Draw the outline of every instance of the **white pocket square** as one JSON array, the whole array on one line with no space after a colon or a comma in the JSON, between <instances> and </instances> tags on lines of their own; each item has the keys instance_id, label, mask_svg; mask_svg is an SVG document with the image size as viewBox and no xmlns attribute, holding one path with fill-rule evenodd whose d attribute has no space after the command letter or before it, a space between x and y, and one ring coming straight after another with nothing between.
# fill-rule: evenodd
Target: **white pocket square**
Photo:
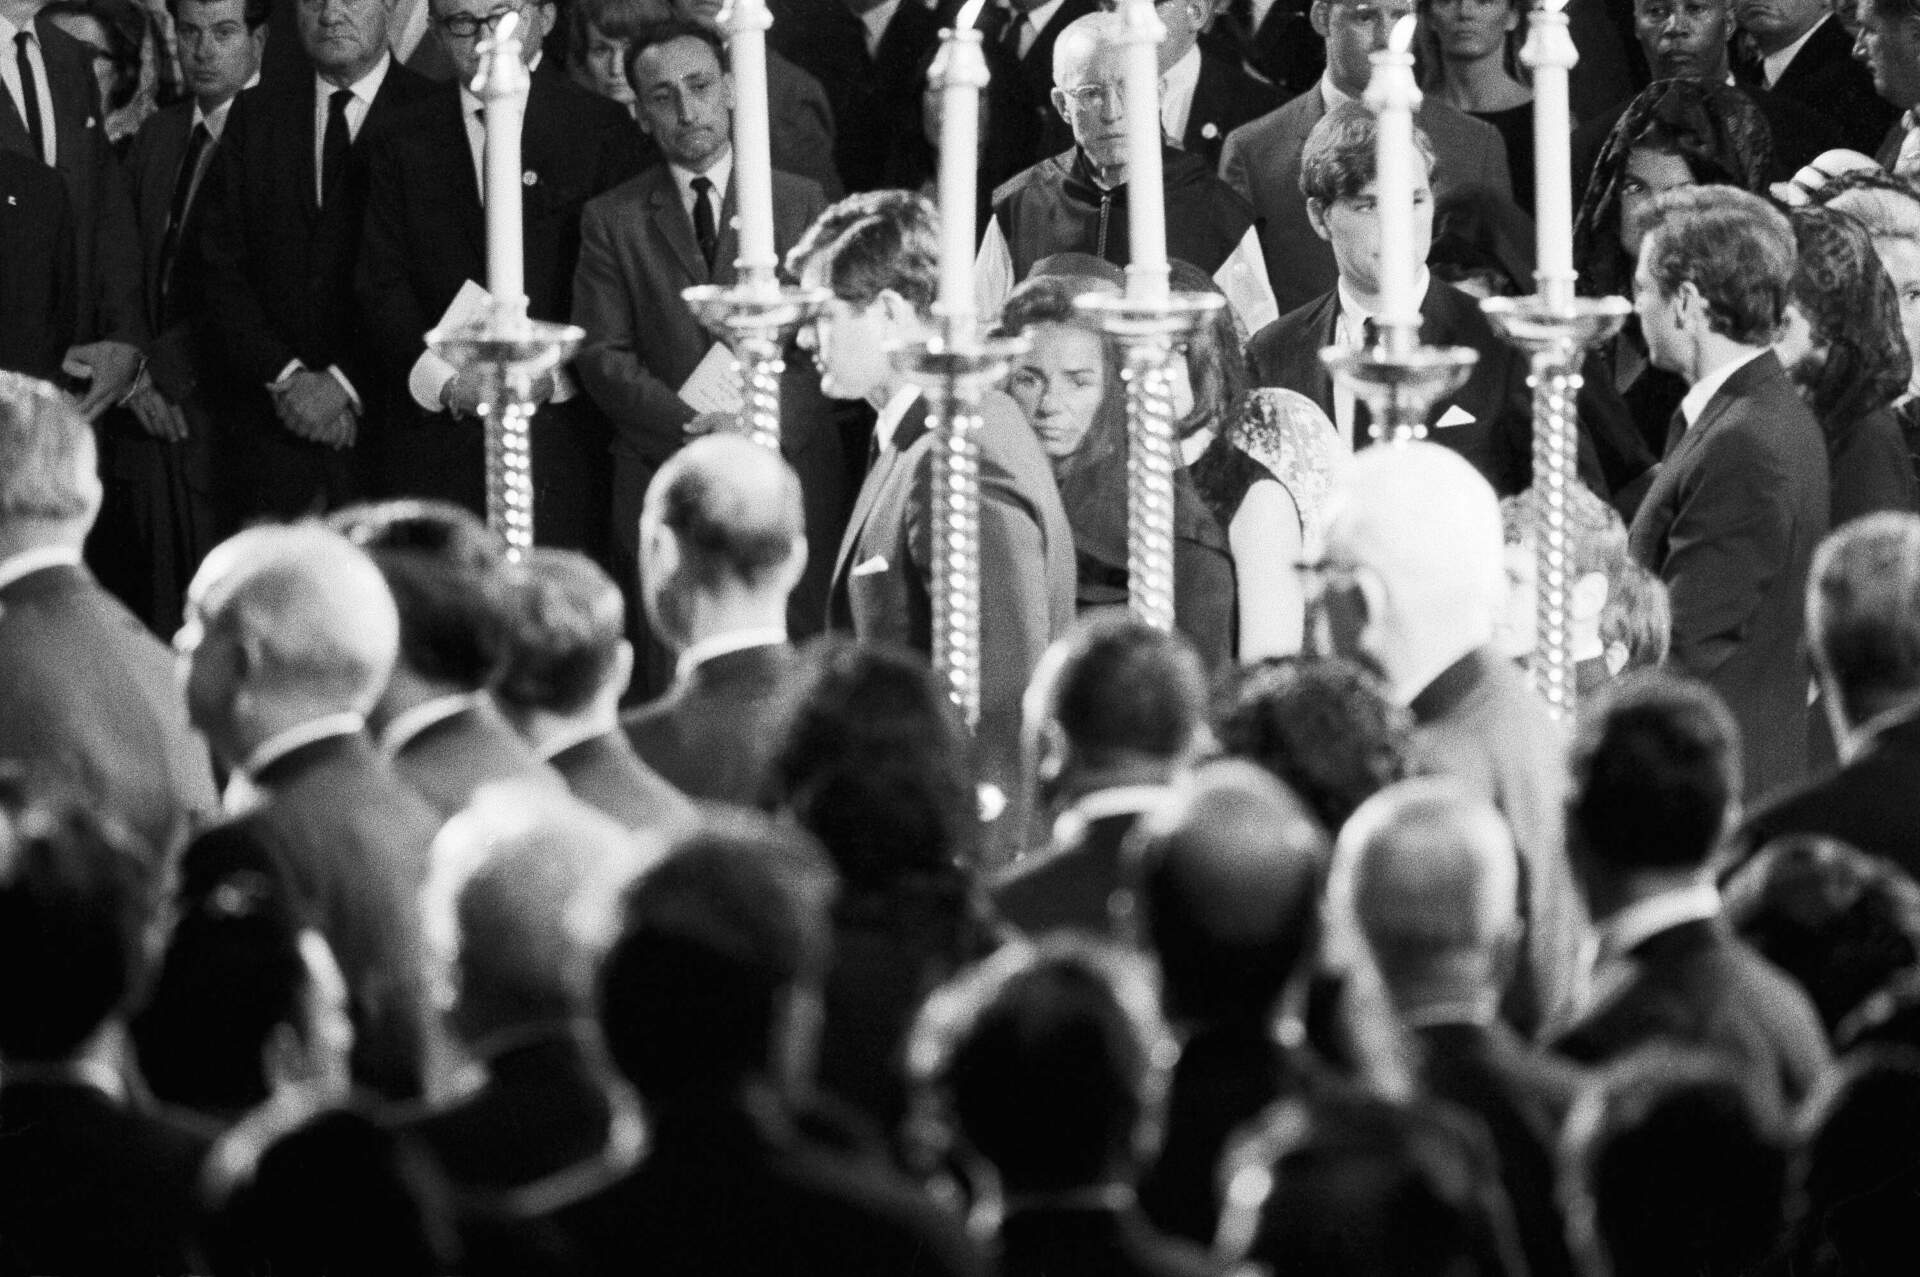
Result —
<instances>
[{"instance_id":1,"label":"white pocket square","mask_svg":"<svg viewBox=\"0 0 1920 1277\"><path fill-rule=\"evenodd\" d=\"M1474 416L1456 404L1450 406L1435 424L1435 428L1439 429L1471 423L1477 420Z\"/></svg>"},{"instance_id":2,"label":"white pocket square","mask_svg":"<svg viewBox=\"0 0 1920 1277\"><path fill-rule=\"evenodd\" d=\"M856 565L850 570L849 577L858 577L886 571L890 565L884 556L876 556Z\"/></svg>"}]
</instances>

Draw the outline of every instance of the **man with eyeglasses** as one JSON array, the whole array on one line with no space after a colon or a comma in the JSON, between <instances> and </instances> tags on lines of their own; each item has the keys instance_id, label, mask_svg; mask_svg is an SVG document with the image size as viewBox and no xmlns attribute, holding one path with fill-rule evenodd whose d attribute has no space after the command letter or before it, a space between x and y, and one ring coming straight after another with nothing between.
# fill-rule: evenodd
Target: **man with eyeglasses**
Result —
<instances>
[{"instance_id":1,"label":"man with eyeglasses","mask_svg":"<svg viewBox=\"0 0 1920 1277\"><path fill-rule=\"evenodd\" d=\"M539 56L555 8L538 0L432 0L430 20L457 70L453 83L438 86L382 138L369 157L368 210L354 284L362 321L383 356L380 387L394 407L382 447L381 477L389 494L447 499L477 512L484 510L484 430L478 413L483 383L477 369L460 372L427 350L424 339L467 284L486 286L484 104L471 90L487 42L508 15L515 15L522 54L532 73L521 141L524 274L528 313L534 320L568 321L584 203L641 171L649 151L632 117L621 106L572 84L562 67ZM546 401L532 431L535 537L540 543L604 554L611 491L607 423L563 370L538 387Z\"/></svg>"},{"instance_id":2,"label":"man with eyeglasses","mask_svg":"<svg viewBox=\"0 0 1920 1277\"><path fill-rule=\"evenodd\" d=\"M1337 105L1363 96L1371 72L1370 55L1382 47L1394 23L1413 12L1413 0L1314 0L1310 13L1313 29L1327 40L1327 67L1318 85L1274 111L1234 131L1227 139L1221 158L1221 177L1253 206L1259 229L1259 240L1280 313L1290 311L1333 289L1336 277L1334 255L1313 228L1298 180L1305 143L1314 126ZM1428 95L1424 95L1415 120L1431 140L1434 153L1434 202L1438 209L1473 200L1496 204L1506 220L1525 218L1514 206L1505 149L1496 129ZM1531 281L1531 260L1500 262L1517 281ZM1518 237L1518 243L1530 243L1530 234Z\"/></svg>"},{"instance_id":3,"label":"man with eyeglasses","mask_svg":"<svg viewBox=\"0 0 1920 1277\"><path fill-rule=\"evenodd\" d=\"M1100 12L1081 17L1064 31L1055 47L1053 104L1072 130L1074 147L1027 169L994 192L992 215L982 241L975 274L981 313L996 315L1010 292L1041 259L1065 252L1084 252L1125 267L1129 261L1128 148L1123 82L1126 48L1123 21L1116 13ZM1232 306L1244 332L1257 331L1279 314L1259 251L1252 210L1217 178L1202 157L1167 145L1163 137L1163 191L1168 258L1189 263L1212 277Z\"/></svg>"},{"instance_id":4,"label":"man with eyeglasses","mask_svg":"<svg viewBox=\"0 0 1920 1277\"><path fill-rule=\"evenodd\" d=\"M351 267L363 211L361 176L369 143L408 104L430 91L430 82L394 62L388 49L391 0L296 0L299 41L312 68L304 76L271 78L236 97L196 202L197 234L188 234L173 288L183 294L182 308L204 316L199 389L216 424L214 485L220 523L228 529L260 517L289 518L350 503L365 494L365 435L380 406L370 349L351 312Z\"/></svg>"}]
</instances>

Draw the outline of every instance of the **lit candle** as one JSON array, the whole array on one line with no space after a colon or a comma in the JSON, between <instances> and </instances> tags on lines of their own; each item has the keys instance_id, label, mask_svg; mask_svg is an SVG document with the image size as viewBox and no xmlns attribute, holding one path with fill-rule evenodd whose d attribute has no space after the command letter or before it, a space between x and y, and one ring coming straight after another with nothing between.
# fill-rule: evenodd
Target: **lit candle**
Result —
<instances>
[{"instance_id":1,"label":"lit candle","mask_svg":"<svg viewBox=\"0 0 1920 1277\"><path fill-rule=\"evenodd\" d=\"M1128 143L1128 199L1130 261L1127 294L1130 299L1150 303L1166 302L1169 294L1163 183L1157 47L1166 30L1158 18L1152 0L1125 0L1121 7L1126 43L1123 86Z\"/></svg>"},{"instance_id":2,"label":"lit candle","mask_svg":"<svg viewBox=\"0 0 1920 1277\"><path fill-rule=\"evenodd\" d=\"M970 0L957 16L953 29L942 32L943 45L930 74L941 95L939 197L943 244L942 249L939 300L951 333L970 336L976 309L974 268L978 230L976 225L979 131L979 96L990 78L980 35L975 25L986 0Z\"/></svg>"},{"instance_id":3,"label":"lit candle","mask_svg":"<svg viewBox=\"0 0 1920 1277\"><path fill-rule=\"evenodd\" d=\"M740 279L746 285L770 290L777 286L778 257L775 249L765 36L773 21L764 0L731 0L729 55L735 98L734 121L734 172L740 253L736 263Z\"/></svg>"},{"instance_id":4,"label":"lit candle","mask_svg":"<svg viewBox=\"0 0 1920 1277\"><path fill-rule=\"evenodd\" d=\"M1414 114L1421 97L1414 79L1411 46L1416 20L1410 13L1395 22L1385 49L1373 53L1365 101L1376 115L1376 205L1380 236L1380 325L1386 341L1397 350L1418 345L1419 303L1415 288L1420 263L1415 252L1415 192L1421 160L1413 139Z\"/></svg>"},{"instance_id":5,"label":"lit candle","mask_svg":"<svg viewBox=\"0 0 1920 1277\"><path fill-rule=\"evenodd\" d=\"M1570 144L1569 72L1579 58L1564 9L1567 0L1543 0L1530 17L1530 32L1521 57L1533 71L1537 280L1539 293L1556 312L1570 312L1574 298L1576 275L1573 258Z\"/></svg>"},{"instance_id":6,"label":"lit candle","mask_svg":"<svg viewBox=\"0 0 1920 1277\"><path fill-rule=\"evenodd\" d=\"M509 13L500 20L491 39L481 47L480 68L472 91L484 104L484 153L488 286L499 322L525 320L526 304L523 268L521 133L530 81L517 31L518 13Z\"/></svg>"}]
</instances>

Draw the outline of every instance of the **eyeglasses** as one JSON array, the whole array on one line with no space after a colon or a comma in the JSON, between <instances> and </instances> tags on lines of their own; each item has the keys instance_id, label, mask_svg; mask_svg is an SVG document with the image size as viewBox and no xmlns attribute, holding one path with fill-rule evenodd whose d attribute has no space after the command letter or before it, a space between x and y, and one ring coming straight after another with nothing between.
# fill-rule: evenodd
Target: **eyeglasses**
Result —
<instances>
[{"instance_id":1,"label":"eyeglasses","mask_svg":"<svg viewBox=\"0 0 1920 1277\"><path fill-rule=\"evenodd\" d=\"M518 5L501 8L481 16L461 13L435 19L442 30L451 36L462 39L472 39L484 32L492 34L500 22L509 15L518 12Z\"/></svg>"},{"instance_id":2,"label":"eyeglasses","mask_svg":"<svg viewBox=\"0 0 1920 1277\"><path fill-rule=\"evenodd\" d=\"M1079 110L1088 111L1110 107L1121 107L1124 103L1125 85L1117 82L1084 84L1063 91Z\"/></svg>"}]
</instances>

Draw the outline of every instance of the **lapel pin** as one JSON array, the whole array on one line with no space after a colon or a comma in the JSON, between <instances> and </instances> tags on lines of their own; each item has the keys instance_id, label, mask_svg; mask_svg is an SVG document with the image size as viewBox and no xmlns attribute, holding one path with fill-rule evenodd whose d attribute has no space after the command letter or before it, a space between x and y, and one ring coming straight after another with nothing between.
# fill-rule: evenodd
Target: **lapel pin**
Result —
<instances>
[{"instance_id":1,"label":"lapel pin","mask_svg":"<svg viewBox=\"0 0 1920 1277\"><path fill-rule=\"evenodd\" d=\"M529 188L535 186L538 180L537 173L531 170L527 170L523 172L523 185Z\"/></svg>"},{"instance_id":2,"label":"lapel pin","mask_svg":"<svg viewBox=\"0 0 1920 1277\"><path fill-rule=\"evenodd\" d=\"M1216 124L1212 122L1207 122L1202 125L1200 133L1202 138L1208 140L1213 140L1219 136L1219 130Z\"/></svg>"}]
</instances>

